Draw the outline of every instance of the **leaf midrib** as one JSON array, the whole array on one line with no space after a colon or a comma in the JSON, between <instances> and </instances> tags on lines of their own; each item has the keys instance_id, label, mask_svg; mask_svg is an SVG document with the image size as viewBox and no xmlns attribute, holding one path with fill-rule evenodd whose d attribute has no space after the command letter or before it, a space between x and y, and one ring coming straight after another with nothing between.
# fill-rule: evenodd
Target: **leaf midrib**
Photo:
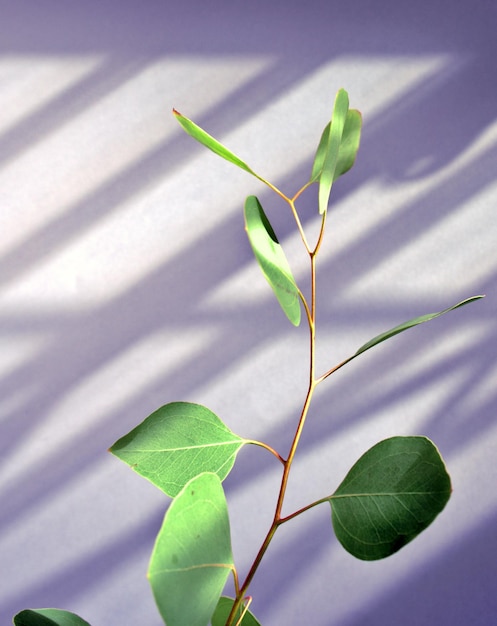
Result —
<instances>
[{"instance_id":1,"label":"leaf midrib","mask_svg":"<svg viewBox=\"0 0 497 626\"><path fill-rule=\"evenodd\" d=\"M384 496L397 497L405 495L425 495L444 494L448 491L444 490L442 491L411 491L389 492L362 493L354 494L356 493L346 494L333 494L329 499L337 499L355 497L375 497Z\"/></svg>"},{"instance_id":2,"label":"leaf midrib","mask_svg":"<svg viewBox=\"0 0 497 626\"><path fill-rule=\"evenodd\" d=\"M244 443L243 439L242 441L233 440L235 441L217 442L205 444L199 444L195 445L172 448L148 449L143 449L133 448L133 453L156 452L172 452L188 450L200 449L212 447L216 447L232 445L241 447Z\"/></svg>"}]
</instances>

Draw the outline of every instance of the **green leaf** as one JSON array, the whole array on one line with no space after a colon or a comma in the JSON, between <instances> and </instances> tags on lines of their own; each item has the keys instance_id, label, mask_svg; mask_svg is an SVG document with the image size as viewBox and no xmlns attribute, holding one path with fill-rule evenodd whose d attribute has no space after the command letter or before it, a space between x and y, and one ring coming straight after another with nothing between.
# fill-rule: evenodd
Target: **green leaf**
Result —
<instances>
[{"instance_id":1,"label":"green leaf","mask_svg":"<svg viewBox=\"0 0 497 626\"><path fill-rule=\"evenodd\" d=\"M230 162L236 165L247 172L262 180L247 164L217 140L192 121L174 109L173 108L173 113L180 124L183 128L190 136L215 153Z\"/></svg>"},{"instance_id":2,"label":"green leaf","mask_svg":"<svg viewBox=\"0 0 497 626\"><path fill-rule=\"evenodd\" d=\"M13 623L16 626L90 626L90 624L75 614L64 610L48 608L42 609L29 609L23 610L14 616Z\"/></svg>"},{"instance_id":3,"label":"green leaf","mask_svg":"<svg viewBox=\"0 0 497 626\"><path fill-rule=\"evenodd\" d=\"M112 453L130 466L133 470L147 479L171 497L175 497L190 479L203 472L215 472L222 481L228 474L233 466L237 452L247 442L235 434L210 410L201 405L185 402L174 402L161 407L126 435L119 439L110 449Z\"/></svg>"},{"instance_id":4,"label":"green leaf","mask_svg":"<svg viewBox=\"0 0 497 626\"><path fill-rule=\"evenodd\" d=\"M227 620L231 611L234 601L232 598L222 596L219 601L211 621L211 626L225 626ZM243 620L239 622L239 626L260 626L260 623L250 611L246 610L243 616ZM243 609L240 609L237 613L237 619L239 620L242 615Z\"/></svg>"},{"instance_id":5,"label":"green leaf","mask_svg":"<svg viewBox=\"0 0 497 626\"><path fill-rule=\"evenodd\" d=\"M346 119L338 152L337 162L333 178L333 182L353 167L360 142L362 122L362 117L359 111L352 109L347 112ZM328 123L323 132L316 153L310 178L310 182L315 182L319 180L328 148L329 137L331 122Z\"/></svg>"},{"instance_id":6,"label":"green leaf","mask_svg":"<svg viewBox=\"0 0 497 626\"><path fill-rule=\"evenodd\" d=\"M438 450L430 440L424 437L394 437L376 444L357 461L333 495L329 499L332 511L332 521L335 533L343 547L355 557L365 560L374 560L384 558L396 552L429 526L446 505L451 493L450 479Z\"/></svg>"},{"instance_id":7,"label":"green leaf","mask_svg":"<svg viewBox=\"0 0 497 626\"><path fill-rule=\"evenodd\" d=\"M325 151L321 141L318 150L316 157L318 160L318 167L322 160L321 173L319 177L319 193L318 197L319 213L323 214L327 209L330 193L335 177L339 156L339 151L341 143L348 112L349 102L348 94L344 89L340 89L336 96L330 125L329 129L327 146Z\"/></svg>"},{"instance_id":8,"label":"green leaf","mask_svg":"<svg viewBox=\"0 0 497 626\"><path fill-rule=\"evenodd\" d=\"M281 246L258 199L254 196L249 196L246 200L244 209L246 229L251 246L264 275L272 288L284 312L295 327L300 324L301 315L300 298L300 292L294 279L288 262Z\"/></svg>"},{"instance_id":9,"label":"green leaf","mask_svg":"<svg viewBox=\"0 0 497 626\"><path fill-rule=\"evenodd\" d=\"M231 545L227 504L220 480L216 474L204 473L192 479L171 503L156 541L151 558L148 575L157 606L167 626L207 626L214 611L229 574L234 568Z\"/></svg>"},{"instance_id":10,"label":"green leaf","mask_svg":"<svg viewBox=\"0 0 497 626\"><path fill-rule=\"evenodd\" d=\"M380 343L408 329L420 324L431 320L444 314L470 303L480 299L484 297L484 295L478 295L466 299L448 308L436 313L427 314L407 321L375 337L359 348L352 358L353 358Z\"/></svg>"},{"instance_id":11,"label":"green leaf","mask_svg":"<svg viewBox=\"0 0 497 626\"><path fill-rule=\"evenodd\" d=\"M328 123L322 133L315 156L311 173L310 182L312 183L318 181L322 171L325 158L328 150L329 138L330 134L331 122Z\"/></svg>"},{"instance_id":12,"label":"green leaf","mask_svg":"<svg viewBox=\"0 0 497 626\"><path fill-rule=\"evenodd\" d=\"M337 164L334 173L333 182L352 168L355 162L360 143L362 124L362 117L360 112L354 109L350 109L347 114L338 154Z\"/></svg>"}]
</instances>

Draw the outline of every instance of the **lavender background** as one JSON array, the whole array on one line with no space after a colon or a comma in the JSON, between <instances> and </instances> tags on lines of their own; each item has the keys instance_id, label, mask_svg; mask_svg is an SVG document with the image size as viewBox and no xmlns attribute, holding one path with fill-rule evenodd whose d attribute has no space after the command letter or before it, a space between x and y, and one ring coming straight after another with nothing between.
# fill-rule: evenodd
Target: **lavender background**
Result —
<instances>
[{"instance_id":1,"label":"lavender background","mask_svg":"<svg viewBox=\"0 0 497 626\"><path fill-rule=\"evenodd\" d=\"M453 477L454 494L445 512L422 536L386 562L362 563L345 554L332 536L327 505L281 528L252 587L253 609L263 625L300 624L352 626L489 625L497 612L495 588L497 539L496 308L497 5L492 0L418 3L397 0L233 2L168 1L34 2L0 2L0 623L7 624L22 607L56 606L77 612L94 626L161 624L145 576L149 555L168 501L155 489L105 452L109 445L160 405L176 399L205 403L242 436L262 439L286 453L305 390L306 333L287 324L253 261L243 230L241 207L245 194L256 193L267 209L300 281L306 279L306 266L285 207L258 182L208 153L184 135L169 113L173 106L202 125L289 194L307 180L314 150L338 88L345 87L364 118L363 140L356 167L336 185L319 274L319 370L325 370L377 333L415 315L438 310L479 292L487 299L406 334L364 355L319 389L290 484L287 512L332 491L358 456L382 437L409 433L429 435L439 445ZM244 575L267 528L276 495L280 467L262 449L244 449L226 483L236 563ZM317 225L313 195L302 197L302 217L311 232Z\"/></svg>"}]
</instances>

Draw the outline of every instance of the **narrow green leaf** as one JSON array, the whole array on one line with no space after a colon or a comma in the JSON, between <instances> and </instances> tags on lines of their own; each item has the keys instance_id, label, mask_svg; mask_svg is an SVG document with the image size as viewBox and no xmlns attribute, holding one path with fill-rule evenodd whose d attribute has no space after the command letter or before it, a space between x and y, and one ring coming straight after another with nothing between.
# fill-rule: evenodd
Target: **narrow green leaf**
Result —
<instances>
[{"instance_id":1,"label":"narrow green leaf","mask_svg":"<svg viewBox=\"0 0 497 626\"><path fill-rule=\"evenodd\" d=\"M173 108L173 113L177 120L183 128L190 136L209 149L221 157L234 164L249 173L260 179L258 175L242 160L217 140L192 121L174 109Z\"/></svg>"},{"instance_id":2,"label":"narrow green leaf","mask_svg":"<svg viewBox=\"0 0 497 626\"><path fill-rule=\"evenodd\" d=\"M322 171L326 155L328 150L331 122L328 122L322 133L314 159L310 180L311 183L318 181Z\"/></svg>"},{"instance_id":3,"label":"narrow green leaf","mask_svg":"<svg viewBox=\"0 0 497 626\"><path fill-rule=\"evenodd\" d=\"M227 504L220 480L216 474L204 473L192 479L171 503L156 541L151 558L148 575L157 606L167 626L207 626L214 611L229 574L234 568L231 545Z\"/></svg>"},{"instance_id":4,"label":"narrow green leaf","mask_svg":"<svg viewBox=\"0 0 497 626\"><path fill-rule=\"evenodd\" d=\"M360 112L354 109L350 109L347 114L338 154L337 163L334 174L333 182L352 168L355 162L360 143L362 124L362 117Z\"/></svg>"},{"instance_id":5,"label":"narrow green leaf","mask_svg":"<svg viewBox=\"0 0 497 626\"><path fill-rule=\"evenodd\" d=\"M359 146L360 142L362 123L362 117L359 111L351 108L347 113L346 119L338 152L337 163L333 177L333 182L348 171L353 166ZM319 180L328 148L329 138L331 123L328 123L323 132L316 153L310 178L310 182L315 182Z\"/></svg>"},{"instance_id":6,"label":"narrow green leaf","mask_svg":"<svg viewBox=\"0 0 497 626\"><path fill-rule=\"evenodd\" d=\"M332 511L332 522L336 536L345 549L359 559L372 560L384 558L396 552L429 526L446 505L451 493L451 483L443 461L435 445L426 437L394 437L376 444L357 461L333 495L329 499Z\"/></svg>"},{"instance_id":7,"label":"narrow green leaf","mask_svg":"<svg viewBox=\"0 0 497 626\"><path fill-rule=\"evenodd\" d=\"M284 312L295 327L300 324L301 315L300 298L300 292L294 279L288 262L281 246L258 199L254 196L249 196L246 200L244 210L246 229L251 246L264 275L272 288Z\"/></svg>"},{"instance_id":8,"label":"narrow green leaf","mask_svg":"<svg viewBox=\"0 0 497 626\"><path fill-rule=\"evenodd\" d=\"M186 402L174 402L161 407L126 435L121 438L110 448L110 452L129 465L133 470L147 479L171 497L175 497L190 479L203 472L215 472L223 481L233 466L237 453L246 441L235 434L212 412L204 406Z\"/></svg>"},{"instance_id":9,"label":"narrow green leaf","mask_svg":"<svg viewBox=\"0 0 497 626\"><path fill-rule=\"evenodd\" d=\"M23 610L14 616L13 623L16 626L90 626L90 624L75 614L61 609L46 608L42 609L29 609Z\"/></svg>"},{"instance_id":10,"label":"narrow green leaf","mask_svg":"<svg viewBox=\"0 0 497 626\"><path fill-rule=\"evenodd\" d=\"M448 308L436 313L427 314L407 321L375 337L359 348L352 358L353 358L380 343L408 329L420 324L431 320L444 314L470 303L480 299L484 297L484 295L478 295L466 299Z\"/></svg>"},{"instance_id":11,"label":"narrow green leaf","mask_svg":"<svg viewBox=\"0 0 497 626\"><path fill-rule=\"evenodd\" d=\"M232 598L222 596L219 601L211 620L211 626L225 626L227 620L231 611L234 601ZM239 626L261 626L259 622L249 610L246 610L244 614L241 622L239 622ZM237 614L238 621L242 615L243 609L240 609Z\"/></svg>"},{"instance_id":12,"label":"narrow green leaf","mask_svg":"<svg viewBox=\"0 0 497 626\"><path fill-rule=\"evenodd\" d=\"M319 193L318 197L319 213L322 214L327 210L328 202L333 182L335 179L335 173L337 166L340 146L343 132L346 121L349 104L348 94L344 89L340 89L336 95L328 137L327 149L325 153L319 178ZM319 160L322 160L320 155Z\"/></svg>"}]
</instances>

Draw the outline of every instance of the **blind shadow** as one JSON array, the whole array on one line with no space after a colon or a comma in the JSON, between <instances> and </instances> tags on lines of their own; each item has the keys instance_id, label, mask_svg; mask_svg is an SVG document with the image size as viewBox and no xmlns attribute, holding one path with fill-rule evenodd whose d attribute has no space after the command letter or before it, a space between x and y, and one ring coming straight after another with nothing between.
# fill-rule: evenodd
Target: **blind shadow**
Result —
<instances>
[{"instance_id":1,"label":"blind shadow","mask_svg":"<svg viewBox=\"0 0 497 626\"><path fill-rule=\"evenodd\" d=\"M102 54L103 61L95 70L0 136L0 166L4 166L87 108L142 72L149 64L169 55L268 55L273 62L195 121L222 137L248 121L269 102L282 98L316 69L347 54L355 57L442 54L455 55L446 74L438 73L421 89L407 91L365 122L364 138L356 167L332 192L338 205L355 190L376 179L389 186L422 179L452 166L455 172L420 196L396 206L390 218L370 230L320 266L321 276L334 276L318 322L325 333L345 334L373 320L379 331L415 315L438 308L433 303L403 300L392 307L351 307L340 299L350 285L449 218L458 207L494 185L496 145L488 145L468 165L457 166L458 159L496 120L494 6L490 1L471 8L435 1L423 11L406 2L350 2L338 12L334 3L306 3L288 0L282 13L280 3L215 3L217 10L192 0L180 4L150 2L147 11L130 2L116 3L109 0L96 7L44 3L44 7L18 4L3 11L0 51L3 55L55 55ZM102 410L100 417L57 451L57 465L48 457L23 465L1 490L0 530L10 532L44 501L70 488L114 440L160 405L170 400L189 399L276 342L285 343L290 334L269 293L266 298L244 302L237 311L221 305L206 307L204 298L253 263L240 218L229 211L215 231L199 232L194 242L148 273L140 282L104 304L79 312L0 311L0 333L12 339L38 332L50 337L31 359L11 367L0 380L2 404L0 451L5 464L69 394L152 336L170 333L180 336L206 329L209 339L182 360L167 346L173 366L130 393L124 403ZM428 351L437 337L450 338L460 321L450 318L443 331L423 329L386 352L368 356L364 366L356 365L316 398L312 416L327 414L333 405L333 422L313 419L301 445L304 456L333 437L413 397L436 382L458 374L464 383L447 396L424 426L450 456L490 429L497 409L495 394L478 397L479 383L493 370L495 359L495 332L478 338L394 388L370 388L373 372L394 367L406 347L411 361ZM21 282L38 263L69 245L164 176L172 179L197 151L179 132L71 204L0 259L0 287ZM481 608L473 623L483 624L495 608L487 584L494 569L483 546L491 544L490 522L483 522L480 531L465 538L462 547L431 556L424 571L416 571L392 593L372 604L367 614L372 624L421 623L436 615L438 624L454 624L457 616L446 609L454 594ZM51 603L66 606L99 585L108 584L114 573L143 549L157 531L157 518L119 536L101 553L82 556L76 565L0 599L0 617L7 623L22 606ZM295 547L276 543L261 574L278 584L257 583L261 618L274 601L288 607L280 622L287 624L298 601L282 599L287 584L296 589L305 576L312 576L326 532L313 517L297 534ZM245 489L256 492L258 483L269 469L269 463L254 464L254 455L244 452L228 485L228 498ZM289 444L288 423L293 423L301 407L294 389L286 417L265 429L265 440L277 446ZM309 177L309 162L276 181L284 190ZM496 305L486 303L483 312L454 313L461 319L491 320ZM290 220L276 212L273 218L282 241L293 232ZM305 225L311 227L314 217L310 196L301 199ZM470 394L475 419L464 419L459 407ZM495 292L495 273L473 291ZM348 402L360 387L369 390L364 402ZM316 613L329 601L327 589L322 585L323 596ZM137 623L131 610L119 623ZM225 405L233 405L240 391L235 389ZM406 621L405 605L419 621ZM263 193L262 204L271 206L270 195ZM420 595L426 602L413 611ZM440 308L453 303L440 297ZM346 624L358 624L365 614Z\"/></svg>"}]
</instances>

